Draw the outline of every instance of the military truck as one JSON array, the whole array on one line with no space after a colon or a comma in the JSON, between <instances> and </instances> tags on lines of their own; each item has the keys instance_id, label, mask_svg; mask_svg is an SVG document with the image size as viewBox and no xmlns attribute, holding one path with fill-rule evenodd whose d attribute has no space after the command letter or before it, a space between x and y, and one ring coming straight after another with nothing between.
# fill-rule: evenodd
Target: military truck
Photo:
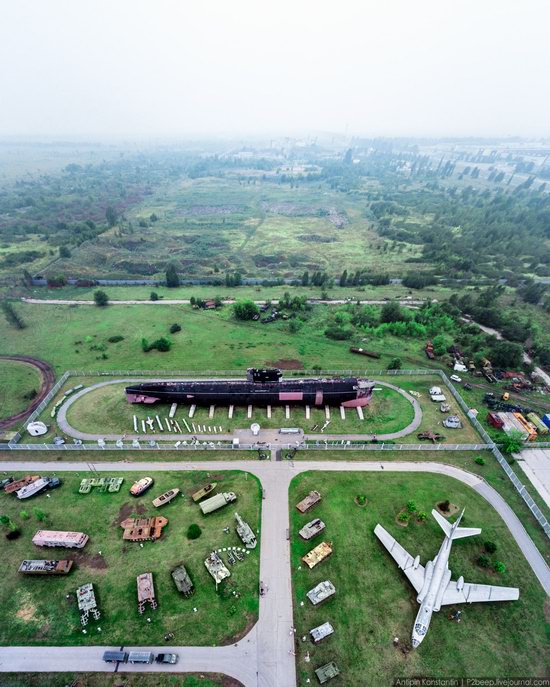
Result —
<instances>
[{"instance_id":1,"label":"military truck","mask_svg":"<svg viewBox=\"0 0 550 687\"><path fill-rule=\"evenodd\" d=\"M250 526L244 521L242 519L237 512L234 513L237 524L236 529L237 533L246 547L246 548L250 549L254 549L257 544L257 540L255 535Z\"/></svg>"},{"instance_id":2,"label":"military truck","mask_svg":"<svg viewBox=\"0 0 550 687\"><path fill-rule=\"evenodd\" d=\"M321 666L314 671L320 684L325 684L335 677L339 675L340 671L334 661L328 663Z\"/></svg>"},{"instance_id":3,"label":"military truck","mask_svg":"<svg viewBox=\"0 0 550 687\"><path fill-rule=\"evenodd\" d=\"M320 492L313 490L301 501L296 505L297 510L302 513L306 512L321 501L322 498Z\"/></svg>"},{"instance_id":4,"label":"military truck","mask_svg":"<svg viewBox=\"0 0 550 687\"><path fill-rule=\"evenodd\" d=\"M311 602L314 606L318 605L334 595L336 592L334 585L328 580L321 582L309 591L306 595Z\"/></svg>"},{"instance_id":5,"label":"military truck","mask_svg":"<svg viewBox=\"0 0 550 687\"><path fill-rule=\"evenodd\" d=\"M183 563L174 569L171 574L178 591L182 593L186 597L190 597L194 592L194 585Z\"/></svg>"},{"instance_id":6,"label":"military truck","mask_svg":"<svg viewBox=\"0 0 550 687\"><path fill-rule=\"evenodd\" d=\"M326 526L324 522L318 518L309 522L303 527L299 530L299 534L301 538L307 541L315 537L319 534L324 530Z\"/></svg>"},{"instance_id":7,"label":"military truck","mask_svg":"<svg viewBox=\"0 0 550 687\"><path fill-rule=\"evenodd\" d=\"M237 500L237 496L232 492L224 492L211 497L200 503L199 506L204 515L211 513L223 507L228 504Z\"/></svg>"},{"instance_id":8,"label":"military truck","mask_svg":"<svg viewBox=\"0 0 550 687\"><path fill-rule=\"evenodd\" d=\"M312 569L325 559L332 555L333 551L332 544L328 542L322 542L300 559L309 567L307 568Z\"/></svg>"}]
</instances>

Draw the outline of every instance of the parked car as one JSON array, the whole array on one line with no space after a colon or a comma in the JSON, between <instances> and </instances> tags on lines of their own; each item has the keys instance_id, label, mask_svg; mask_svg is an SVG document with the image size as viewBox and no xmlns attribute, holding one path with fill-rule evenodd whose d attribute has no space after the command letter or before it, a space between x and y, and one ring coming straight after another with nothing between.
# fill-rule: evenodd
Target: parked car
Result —
<instances>
[{"instance_id":1,"label":"parked car","mask_svg":"<svg viewBox=\"0 0 550 687\"><path fill-rule=\"evenodd\" d=\"M178 661L178 654L172 653L159 653L155 659L157 663L162 664L176 664Z\"/></svg>"},{"instance_id":2,"label":"parked car","mask_svg":"<svg viewBox=\"0 0 550 687\"><path fill-rule=\"evenodd\" d=\"M460 377L457 375L454 374L450 376L450 378L451 380L457 383L459 383L462 381Z\"/></svg>"}]
</instances>

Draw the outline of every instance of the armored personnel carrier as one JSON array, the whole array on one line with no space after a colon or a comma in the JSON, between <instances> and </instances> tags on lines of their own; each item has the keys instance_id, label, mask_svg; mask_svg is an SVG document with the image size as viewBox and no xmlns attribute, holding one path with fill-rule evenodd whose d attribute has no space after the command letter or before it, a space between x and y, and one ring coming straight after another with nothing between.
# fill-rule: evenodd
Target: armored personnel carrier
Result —
<instances>
[{"instance_id":1,"label":"armored personnel carrier","mask_svg":"<svg viewBox=\"0 0 550 687\"><path fill-rule=\"evenodd\" d=\"M327 558L333 553L332 544L327 542L322 542L300 559L311 569Z\"/></svg>"},{"instance_id":2,"label":"armored personnel carrier","mask_svg":"<svg viewBox=\"0 0 550 687\"><path fill-rule=\"evenodd\" d=\"M324 639L334 633L334 629L330 622L326 622L312 629L309 633L314 643L320 643Z\"/></svg>"},{"instance_id":3,"label":"armored personnel carrier","mask_svg":"<svg viewBox=\"0 0 550 687\"><path fill-rule=\"evenodd\" d=\"M67 560L54 560L33 559L29 560L24 560L20 565L18 572L23 574L34 575L64 575L69 573L73 565L73 561Z\"/></svg>"},{"instance_id":4,"label":"armored personnel carrier","mask_svg":"<svg viewBox=\"0 0 550 687\"><path fill-rule=\"evenodd\" d=\"M319 682L321 685L325 684L333 678L339 675L340 671L334 661L328 663L321 666L315 670L315 673Z\"/></svg>"},{"instance_id":5,"label":"armored personnel carrier","mask_svg":"<svg viewBox=\"0 0 550 687\"><path fill-rule=\"evenodd\" d=\"M205 515L215 511L223 507L228 504L237 500L236 494L232 492L224 492L216 495L200 503L199 506L203 514Z\"/></svg>"},{"instance_id":6,"label":"armored personnel carrier","mask_svg":"<svg viewBox=\"0 0 550 687\"><path fill-rule=\"evenodd\" d=\"M305 540L309 540L315 537L319 534L324 530L326 526L324 522L318 518L311 521L299 530L299 534L301 538Z\"/></svg>"},{"instance_id":7,"label":"armored personnel carrier","mask_svg":"<svg viewBox=\"0 0 550 687\"><path fill-rule=\"evenodd\" d=\"M100 612L97 606L93 585L92 583L88 583L79 587L76 591L78 606L80 613L80 619L83 626L87 625L89 620L90 616L97 620L100 618Z\"/></svg>"},{"instance_id":8,"label":"armored personnel carrier","mask_svg":"<svg viewBox=\"0 0 550 687\"><path fill-rule=\"evenodd\" d=\"M168 503L176 497L180 492L179 488L175 488L167 491L156 498L152 501L153 505L158 508Z\"/></svg>"},{"instance_id":9,"label":"armored personnel carrier","mask_svg":"<svg viewBox=\"0 0 550 687\"><path fill-rule=\"evenodd\" d=\"M327 580L320 583L310 590L306 595L311 602L314 606L318 605L332 596L337 592L334 586L330 581Z\"/></svg>"},{"instance_id":10,"label":"armored personnel carrier","mask_svg":"<svg viewBox=\"0 0 550 687\"><path fill-rule=\"evenodd\" d=\"M171 574L178 591L182 593L186 597L191 596L194 592L194 586L188 573L184 565L182 564L174 569Z\"/></svg>"},{"instance_id":11,"label":"armored personnel carrier","mask_svg":"<svg viewBox=\"0 0 550 687\"><path fill-rule=\"evenodd\" d=\"M199 501L216 489L217 483L213 482L206 485L200 489L192 495L192 499L195 503Z\"/></svg>"},{"instance_id":12,"label":"armored personnel carrier","mask_svg":"<svg viewBox=\"0 0 550 687\"><path fill-rule=\"evenodd\" d=\"M156 600L152 573L149 572L141 574L136 578L137 582L138 610L140 614L144 613L146 604L149 603L152 610L156 609L158 605Z\"/></svg>"},{"instance_id":13,"label":"armored personnel carrier","mask_svg":"<svg viewBox=\"0 0 550 687\"><path fill-rule=\"evenodd\" d=\"M255 535L250 526L244 521L242 519L236 511L235 514L235 518L237 522L237 526L236 529L237 533L246 547L246 548L250 549L254 549L257 544L257 540Z\"/></svg>"},{"instance_id":14,"label":"armored personnel carrier","mask_svg":"<svg viewBox=\"0 0 550 687\"><path fill-rule=\"evenodd\" d=\"M123 538L125 540L139 542L149 540L156 540L161 536L163 528L168 524L168 520L160 515L156 517L142 518L128 518L121 523L121 527L124 529Z\"/></svg>"},{"instance_id":15,"label":"armored personnel carrier","mask_svg":"<svg viewBox=\"0 0 550 687\"><path fill-rule=\"evenodd\" d=\"M302 513L306 512L321 501L322 498L320 492L313 490L301 501L296 505L297 510Z\"/></svg>"},{"instance_id":16,"label":"armored personnel carrier","mask_svg":"<svg viewBox=\"0 0 550 687\"><path fill-rule=\"evenodd\" d=\"M204 562L205 566L215 581L217 586L223 579L230 577L231 574L224 564L220 556L216 552L212 552Z\"/></svg>"}]
</instances>

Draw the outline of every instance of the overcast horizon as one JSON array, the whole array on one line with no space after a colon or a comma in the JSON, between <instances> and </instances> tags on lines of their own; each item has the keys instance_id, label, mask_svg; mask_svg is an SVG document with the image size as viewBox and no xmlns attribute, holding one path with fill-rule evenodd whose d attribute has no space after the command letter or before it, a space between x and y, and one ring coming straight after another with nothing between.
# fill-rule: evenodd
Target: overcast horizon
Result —
<instances>
[{"instance_id":1,"label":"overcast horizon","mask_svg":"<svg viewBox=\"0 0 550 687\"><path fill-rule=\"evenodd\" d=\"M0 138L141 139L231 138L315 134L387 137L516 137L533 138L550 137L550 90L547 86L550 58L545 39L550 21L550 4L536 0L521 3L465 0L461 3L427 0L410 3L400 0L329 3L284 0L273 6L244 0L226 3L215 0L185 4L173 0L117 1L20 0L13 4L4 3L0 26L1 88Z\"/></svg>"}]
</instances>

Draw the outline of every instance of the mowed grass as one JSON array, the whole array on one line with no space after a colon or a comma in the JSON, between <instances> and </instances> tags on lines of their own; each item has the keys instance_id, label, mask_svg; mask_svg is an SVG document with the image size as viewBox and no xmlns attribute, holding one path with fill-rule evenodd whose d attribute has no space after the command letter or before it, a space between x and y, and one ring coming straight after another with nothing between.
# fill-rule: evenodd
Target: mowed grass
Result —
<instances>
[{"instance_id":1,"label":"mowed grass","mask_svg":"<svg viewBox=\"0 0 550 687\"><path fill-rule=\"evenodd\" d=\"M308 472L295 478L290 488L292 547L291 559L294 591L298 683L315 682L314 669L331 660L335 660L342 672L336 683L352 687L389 684L395 676L409 677L423 675L497 676L547 675L550 666L547 649L548 627L544 615L545 594L499 516L481 497L461 483L443 476ZM373 533L376 524L380 523L413 555L420 554L422 563L434 557L441 544L443 533L431 515L425 523L411 522L406 528L397 524L396 515L411 498L419 510L429 512L440 500L449 499L460 507L466 507L465 525L483 527L482 535L454 542L449 564L455 579L462 574L467 581L520 587L520 600L516 602L460 606L463 621L459 624L447 618L453 607L445 607L433 617L428 635L418 650L408 651L413 623L418 609L415 592ZM310 571L299 559L322 539L333 542L334 555ZM325 579L331 580L337 589L336 596L319 607L313 607L304 594ZM506 573L500 574L480 568L476 561L488 539L496 543L498 551L489 558L506 563ZM318 646L299 640L308 630L330 620L336 633ZM298 535L299 528L314 517L322 518L327 526L324 534L311 542L303 542ZM307 514L299 514L293 506L312 489L320 490L323 502ZM355 505L354 497L365 494L369 504L364 508ZM393 637L399 637L399 647L393 645ZM312 661L304 661L307 651Z\"/></svg>"},{"instance_id":2,"label":"mowed grass","mask_svg":"<svg viewBox=\"0 0 550 687\"><path fill-rule=\"evenodd\" d=\"M234 529L235 509L257 531L260 524L259 482L250 474L241 472L208 473L196 471L152 473L156 483L142 497L134 498L128 494L133 481L149 473L125 473L121 491L115 494L92 492L86 496L78 494L79 481L90 474L62 474L63 485L58 489L25 502L18 501L14 495L0 493L0 512L7 514L22 528L22 535L17 541L8 541L2 535L0 571L3 583L0 589L0 601L4 619L0 631L0 644L87 645L162 645L166 632L174 632L173 645L216 645L228 643L254 623L258 612L259 546L231 569L232 575L226 586L227 593L216 593L214 581L204 566L204 560L212 550L230 546L243 546ZM160 539L154 542L123 542L120 520L136 515L147 516L164 515L169 521ZM35 547L30 540L38 529L80 530L91 536L83 551ZM235 491L238 501L206 517L189 495L209 481L218 482L218 491ZM65 576L24 576L17 572L21 559L42 558L75 559L76 568ZM99 621L91 620L84 635L81 628L75 595L76 587L88 582L93 582L101 613ZM139 615L137 605L136 576L145 572L153 572L158 608ZM174 567L184 562L195 584L196 593L188 600L177 591L170 574ZM173 486L185 493L160 510L152 506L151 500ZM191 523L200 524L203 534L191 542L185 535ZM43 523L38 522L33 511L37 507L48 515ZM21 515L24 508L31 517L25 520ZM231 528L227 535L223 527Z\"/></svg>"},{"instance_id":3,"label":"mowed grass","mask_svg":"<svg viewBox=\"0 0 550 687\"><path fill-rule=\"evenodd\" d=\"M25 409L32 400L32 392L38 392L41 382L41 378L39 373L33 366L20 362L8 360L0 360L0 419L6 418Z\"/></svg>"},{"instance_id":4,"label":"mowed grass","mask_svg":"<svg viewBox=\"0 0 550 687\"><path fill-rule=\"evenodd\" d=\"M151 417L154 422L154 430L147 433L156 434L167 433L165 428L161 431L155 418L157 414L163 424L170 410L170 404L162 404L153 406L131 405L126 401L123 382L104 386L93 390L78 399L68 408L67 418L72 427L82 432L95 433L134 433L133 415L138 419L138 433L143 434L141 421ZM265 408L255 407L249 419L247 407L235 407L232 418L228 417L228 407L216 407L212 419L208 407L196 407L193 417L189 418L190 406L179 405L175 417L184 433L188 433L185 421L192 433L208 433L208 426L214 437L213 426L225 433L247 428L256 421L262 428L301 427L306 432L320 432L326 421L325 408L311 408L310 420L306 419L304 407L290 407L290 419L286 418L285 408L273 406L270 419ZM360 419L355 408L345 409L345 420L341 416L339 407L330 407L330 422L325 429L325 433L353 434L358 433L390 433L404 428L412 421L414 414L412 406L409 401L393 389L382 386L375 392L370 405L364 409L364 420ZM80 380L73 379L74 385Z\"/></svg>"},{"instance_id":5,"label":"mowed grass","mask_svg":"<svg viewBox=\"0 0 550 687\"><path fill-rule=\"evenodd\" d=\"M2 673L1 681L2 687L58 687L66 685L74 685L74 687L157 687L161 685L165 687L237 687L237 683L233 680L229 684L223 675L201 674L155 674L121 673L115 674L109 673Z\"/></svg>"}]
</instances>

